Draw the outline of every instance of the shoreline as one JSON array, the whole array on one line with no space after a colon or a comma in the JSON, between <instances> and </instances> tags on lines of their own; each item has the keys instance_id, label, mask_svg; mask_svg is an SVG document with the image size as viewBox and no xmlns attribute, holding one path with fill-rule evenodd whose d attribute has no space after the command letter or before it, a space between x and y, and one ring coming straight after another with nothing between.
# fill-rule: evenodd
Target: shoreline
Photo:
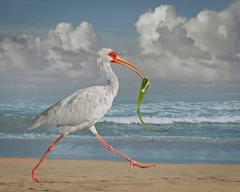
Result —
<instances>
[{"instance_id":1,"label":"shoreline","mask_svg":"<svg viewBox=\"0 0 240 192\"><path fill-rule=\"evenodd\" d=\"M147 162L160 163L225 163L240 163L240 152L239 150L240 144L203 143L195 143L179 142L137 141L111 140L105 139L108 143L123 153L124 153L139 161ZM53 153L48 157L56 159L83 159L87 160L91 159L96 160L121 160L121 158L111 153L98 142L96 138L89 140L74 138L66 138L57 145ZM0 157L16 157L39 158L46 150L54 139L0 139Z\"/></svg>"},{"instance_id":2,"label":"shoreline","mask_svg":"<svg viewBox=\"0 0 240 192\"><path fill-rule=\"evenodd\" d=\"M42 184L34 184L31 177L31 171L33 167L38 161L40 159L34 158L18 158L0 157L0 191L75 191L122 191L126 192L135 191L141 192L146 191L154 192L159 191L183 191L223 191L236 192L240 190L240 164L192 163L166 163L156 164L157 166L147 169L132 168L134 169L130 172L128 171L129 163L120 161L90 160L73 160L47 159L39 171L39 176L42 181Z\"/></svg>"},{"instance_id":3,"label":"shoreline","mask_svg":"<svg viewBox=\"0 0 240 192\"><path fill-rule=\"evenodd\" d=\"M238 162L214 162L216 161L211 162L207 161L195 162L180 161L182 162L168 161L159 162L149 161L142 161L137 159L134 159L142 163L158 165L201 165L220 165L218 166L225 165L231 165L229 166L239 165L240 167L240 163ZM66 158L64 155L63 157L57 156L53 156L51 153L49 157L47 157L46 161L50 160L51 161L78 161L82 162L86 161L91 162L101 162L108 163L106 162L124 163L128 163L125 159L119 158L121 157L115 156L118 158L112 159L88 159L84 158L80 159L78 157L74 158L68 157ZM32 160L38 162L45 151L43 151L41 155L41 153L39 153L39 157L23 157L5 156L0 156L0 159L7 159L26 160Z\"/></svg>"}]
</instances>

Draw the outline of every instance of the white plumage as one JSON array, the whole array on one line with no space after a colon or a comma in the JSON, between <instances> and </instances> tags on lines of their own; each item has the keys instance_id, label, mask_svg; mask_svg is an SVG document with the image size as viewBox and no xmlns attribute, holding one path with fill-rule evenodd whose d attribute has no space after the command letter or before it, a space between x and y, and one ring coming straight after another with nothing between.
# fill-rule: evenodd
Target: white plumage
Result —
<instances>
[{"instance_id":1,"label":"white plumage","mask_svg":"<svg viewBox=\"0 0 240 192\"><path fill-rule=\"evenodd\" d=\"M58 102L40 114L34 119L30 129L33 129L43 124L56 125L60 133L65 135L74 131L85 128L89 128L93 125L105 115L111 107L114 98L117 94L119 86L117 78L111 67L111 62L112 58L107 54L113 51L110 49L102 49L99 53L98 64L101 69L106 75L108 84L104 86L95 86L77 90L77 91L63 99Z\"/></svg>"}]
</instances>

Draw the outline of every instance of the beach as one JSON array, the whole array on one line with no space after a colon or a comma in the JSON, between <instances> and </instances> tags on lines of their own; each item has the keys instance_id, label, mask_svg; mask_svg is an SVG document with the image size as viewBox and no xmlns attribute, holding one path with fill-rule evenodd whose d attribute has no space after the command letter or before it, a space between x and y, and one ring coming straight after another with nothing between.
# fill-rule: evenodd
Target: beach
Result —
<instances>
[{"instance_id":1,"label":"beach","mask_svg":"<svg viewBox=\"0 0 240 192\"><path fill-rule=\"evenodd\" d=\"M192 191L199 192L207 191L230 192L240 192L240 164L156 164L156 166L149 169L143 169L135 168L129 173L128 168L129 164L126 162L112 161L80 160L62 160L48 159L40 169L39 174L38 174L43 183L37 184L33 183L31 176L31 168L37 163L38 159L26 158L0 158L0 191L8 192L23 191L51 191L55 192L66 191L76 192L99 191L106 191L133 192L131 191L144 192L146 191L151 192L163 191L165 192L169 191L173 192L177 191L182 192Z\"/></svg>"}]
</instances>

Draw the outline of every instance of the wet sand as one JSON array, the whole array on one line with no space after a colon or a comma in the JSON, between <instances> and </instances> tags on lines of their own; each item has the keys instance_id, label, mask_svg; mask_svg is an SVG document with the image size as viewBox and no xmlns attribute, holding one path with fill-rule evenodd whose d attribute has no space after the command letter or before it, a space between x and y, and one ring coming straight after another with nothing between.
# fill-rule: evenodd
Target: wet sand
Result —
<instances>
[{"instance_id":1,"label":"wet sand","mask_svg":"<svg viewBox=\"0 0 240 192\"><path fill-rule=\"evenodd\" d=\"M51 192L82 192L94 191L129 192L156 192L160 191L167 192L189 192L205 192L209 191L220 192L240 192L240 164L157 164L157 166L147 169L133 168L132 172L127 171L129 164L126 162L104 161L82 160L52 160L48 159L41 168L38 175L42 181L41 185L33 183L31 176L31 168L37 163L38 159L10 158L0 158L0 191L3 192L28 191Z\"/></svg>"}]
</instances>

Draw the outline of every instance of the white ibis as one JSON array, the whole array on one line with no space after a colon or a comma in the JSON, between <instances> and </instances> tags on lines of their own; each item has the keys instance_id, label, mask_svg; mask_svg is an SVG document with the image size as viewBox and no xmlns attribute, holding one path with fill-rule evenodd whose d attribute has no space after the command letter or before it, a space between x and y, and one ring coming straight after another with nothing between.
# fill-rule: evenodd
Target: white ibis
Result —
<instances>
[{"instance_id":1,"label":"white ibis","mask_svg":"<svg viewBox=\"0 0 240 192\"><path fill-rule=\"evenodd\" d=\"M106 49L104 48L98 52L99 56L97 60L98 64L101 69L106 75L108 83L104 86L94 86L78 90L72 94L61 100L47 109L41 113L34 119L30 128L28 129L33 129L38 127L43 124L55 125L57 129L61 135L49 146L47 150L41 158L37 165L33 168L32 173L33 182L40 183L40 179L37 175L37 172L40 166L48 155L54 148L57 143L63 139L63 137L69 134L78 130L86 129L90 129L91 132L96 135L96 136L103 146L112 152L120 156L130 162L129 170L134 166L142 168L149 168L155 165L150 164L146 164L138 162L132 159L126 155L118 151L111 146L100 136L95 127L95 123L99 121L110 109L112 105L113 100L116 96L119 88L118 79L111 67L111 63L116 63L124 66L135 72L139 77L144 78L144 73L135 65L125 60L117 55L117 53L110 49Z\"/></svg>"}]
</instances>

